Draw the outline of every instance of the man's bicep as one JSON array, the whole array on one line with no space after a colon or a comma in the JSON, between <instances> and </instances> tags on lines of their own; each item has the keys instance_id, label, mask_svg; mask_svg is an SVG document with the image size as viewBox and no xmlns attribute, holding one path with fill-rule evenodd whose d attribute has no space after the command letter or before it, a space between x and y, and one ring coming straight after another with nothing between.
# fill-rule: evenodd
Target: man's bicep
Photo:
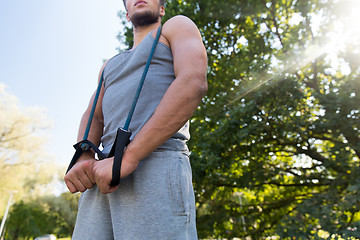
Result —
<instances>
[{"instance_id":1,"label":"man's bicep","mask_svg":"<svg viewBox=\"0 0 360 240\"><path fill-rule=\"evenodd\" d=\"M178 77L183 75L189 77L199 74L206 75L207 67L207 57L205 47L204 47L200 33L195 24L191 22L186 22L184 23L180 23L181 26L172 31L172 35L170 38L170 44L173 56L175 76Z\"/></svg>"},{"instance_id":2,"label":"man's bicep","mask_svg":"<svg viewBox=\"0 0 360 240\"><path fill-rule=\"evenodd\" d=\"M185 76L197 74L206 74L207 65L207 61L206 52L201 42L196 39L188 39L180 44L173 53L174 57L174 68L175 76L185 75Z\"/></svg>"}]
</instances>

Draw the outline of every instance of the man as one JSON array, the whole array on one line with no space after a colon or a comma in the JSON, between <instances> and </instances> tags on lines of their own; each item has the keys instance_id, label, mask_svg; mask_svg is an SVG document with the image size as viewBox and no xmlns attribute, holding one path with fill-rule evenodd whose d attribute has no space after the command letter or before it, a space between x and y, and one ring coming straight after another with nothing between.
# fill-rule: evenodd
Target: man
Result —
<instances>
[{"instance_id":1,"label":"man","mask_svg":"<svg viewBox=\"0 0 360 240\"><path fill-rule=\"evenodd\" d=\"M185 16L176 16L164 23L156 50L129 128L132 132L131 141L124 152L121 168L121 182L117 187L111 187L113 157L96 162L93 151L85 152L64 178L68 188L72 193L83 192L79 204L79 209L73 239L197 239L195 221L195 203L191 180L191 171L186 143L190 136L188 120L196 109L207 89L206 77L207 67L206 51L202 42L201 36L195 24ZM132 49L123 52L110 59L102 68L99 77L104 70L104 82L94 116L88 139L97 145L103 143L103 152L108 153L114 140L117 128L123 126L155 36L165 12L163 0L124 0L127 19L132 22L134 41ZM80 124L78 141L82 140L94 97L93 96Z\"/></svg>"}]
</instances>

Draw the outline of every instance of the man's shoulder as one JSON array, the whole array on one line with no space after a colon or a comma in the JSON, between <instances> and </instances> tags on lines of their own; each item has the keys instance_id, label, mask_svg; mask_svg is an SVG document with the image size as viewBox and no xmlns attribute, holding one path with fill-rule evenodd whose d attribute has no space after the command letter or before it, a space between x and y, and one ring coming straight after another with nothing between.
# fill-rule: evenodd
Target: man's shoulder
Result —
<instances>
[{"instance_id":1,"label":"man's shoulder","mask_svg":"<svg viewBox=\"0 0 360 240\"><path fill-rule=\"evenodd\" d=\"M163 28L165 29L169 28L186 27L195 27L197 28L194 22L189 18L183 15L178 15L169 19L164 23ZM180 30L182 29L178 29L176 30Z\"/></svg>"},{"instance_id":2,"label":"man's shoulder","mask_svg":"<svg viewBox=\"0 0 360 240\"><path fill-rule=\"evenodd\" d=\"M171 39L171 37L176 36L181 36L185 33L187 34L186 35L192 32L193 34L197 34L199 30L195 23L189 18L185 16L181 15L178 15L173 17L166 21L163 25L163 31L162 29L163 34L167 39Z\"/></svg>"}]
</instances>

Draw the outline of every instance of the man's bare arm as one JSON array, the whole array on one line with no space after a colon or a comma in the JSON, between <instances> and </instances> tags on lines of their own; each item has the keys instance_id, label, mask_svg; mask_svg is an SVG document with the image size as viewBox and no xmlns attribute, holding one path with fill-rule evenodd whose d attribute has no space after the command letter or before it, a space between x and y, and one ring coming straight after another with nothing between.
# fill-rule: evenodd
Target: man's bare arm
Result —
<instances>
[{"instance_id":1,"label":"man's bare arm","mask_svg":"<svg viewBox=\"0 0 360 240\"><path fill-rule=\"evenodd\" d=\"M95 183L95 177L93 171L93 165L95 161L95 155L93 151L88 151L83 153L76 163L69 172L65 175L64 179L67 186L70 192L74 193L79 191L83 192L87 189L91 188ZM88 137L88 139L92 142L97 146L99 146L101 137L103 133L103 123L102 104L102 100L104 92L103 87L100 92L99 98L97 103ZM82 141L95 97L95 92L90 100L89 104L81 119L77 138L78 142ZM100 81L101 73L105 65L104 63L99 75L99 79Z\"/></svg>"},{"instance_id":2,"label":"man's bare arm","mask_svg":"<svg viewBox=\"0 0 360 240\"><path fill-rule=\"evenodd\" d=\"M124 161L135 161L139 161L155 150L180 129L193 114L202 98L205 94L207 89L206 72L207 74L207 60L206 51L200 34L194 23L189 19L183 16L178 16L171 19L164 24L162 33L168 42L172 51L174 64L175 79L168 89L153 115L138 133L128 147L124 155Z\"/></svg>"}]
</instances>

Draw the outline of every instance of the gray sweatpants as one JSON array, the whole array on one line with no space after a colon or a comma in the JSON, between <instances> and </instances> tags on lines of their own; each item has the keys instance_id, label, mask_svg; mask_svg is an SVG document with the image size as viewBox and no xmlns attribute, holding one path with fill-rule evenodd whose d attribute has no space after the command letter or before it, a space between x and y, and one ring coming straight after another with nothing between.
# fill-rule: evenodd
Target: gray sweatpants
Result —
<instances>
[{"instance_id":1,"label":"gray sweatpants","mask_svg":"<svg viewBox=\"0 0 360 240\"><path fill-rule=\"evenodd\" d=\"M108 240L112 239L121 240L154 239L159 240L166 239L190 240L197 239L195 220L195 205L194 194L192 184L191 169L188 156L182 152L170 151L156 151L140 163L134 173L121 180L119 188L115 192L105 195L101 194L96 186L84 192L81 197L79 203L79 208L72 240L86 240L95 239Z\"/></svg>"}]
</instances>

